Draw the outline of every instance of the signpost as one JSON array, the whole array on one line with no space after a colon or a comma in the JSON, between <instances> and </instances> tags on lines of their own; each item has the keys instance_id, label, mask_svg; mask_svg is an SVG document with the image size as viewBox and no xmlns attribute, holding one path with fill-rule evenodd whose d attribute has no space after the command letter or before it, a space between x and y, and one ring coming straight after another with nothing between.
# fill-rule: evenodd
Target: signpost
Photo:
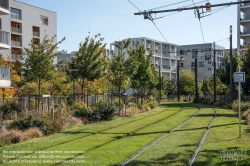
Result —
<instances>
[{"instance_id":1,"label":"signpost","mask_svg":"<svg viewBox=\"0 0 250 166\"><path fill-rule=\"evenodd\" d=\"M239 94L239 138L241 138L241 104L240 106L241 102L241 83L244 82L245 82L245 72L234 72L234 82L239 84L238 92Z\"/></svg>"}]
</instances>

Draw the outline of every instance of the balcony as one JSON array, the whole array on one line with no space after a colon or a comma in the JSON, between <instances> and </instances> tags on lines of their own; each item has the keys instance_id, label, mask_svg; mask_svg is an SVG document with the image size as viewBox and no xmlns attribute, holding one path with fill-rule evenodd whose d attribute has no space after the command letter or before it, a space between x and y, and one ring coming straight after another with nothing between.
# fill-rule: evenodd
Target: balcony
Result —
<instances>
[{"instance_id":1,"label":"balcony","mask_svg":"<svg viewBox=\"0 0 250 166\"><path fill-rule=\"evenodd\" d=\"M14 33L18 34L22 34L22 32L21 28L11 27L11 32Z\"/></svg>"},{"instance_id":2,"label":"balcony","mask_svg":"<svg viewBox=\"0 0 250 166\"><path fill-rule=\"evenodd\" d=\"M250 34L247 29L248 28L241 28L240 31L240 36L243 36L241 37L246 36L250 36Z\"/></svg>"},{"instance_id":3,"label":"balcony","mask_svg":"<svg viewBox=\"0 0 250 166\"><path fill-rule=\"evenodd\" d=\"M21 20L22 19L20 14L12 13L11 14L11 18Z\"/></svg>"},{"instance_id":4,"label":"balcony","mask_svg":"<svg viewBox=\"0 0 250 166\"><path fill-rule=\"evenodd\" d=\"M1 0L0 3L0 15L9 15L10 14L9 9L9 5L8 0Z\"/></svg>"},{"instance_id":5,"label":"balcony","mask_svg":"<svg viewBox=\"0 0 250 166\"><path fill-rule=\"evenodd\" d=\"M249 16L248 18L246 14L244 14L240 16L240 22L243 22L241 23L245 22L249 22L250 21Z\"/></svg>"},{"instance_id":6,"label":"balcony","mask_svg":"<svg viewBox=\"0 0 250 166\"><path fill-rule=\"evenodd\" d=\"M240 5L241 9L242 8L250 7L250 3L242 3ZM241 2L243 2L245 0L241 0Z\"/></svg>"},{"instance_id":7,"label":"balcony","mask_svg":"<svg viewBox=\"0 0 250 166\"><path fill-rule=\"evenodd\" d=\"M11 86L10 75L10 69L11 68L7 67L0 66L0 88L9 88Z\"/></svg>"},{"instance_id":8,"label":"balcony","mask_svg":"<svg viewBox=\"0 0 250 166\"><path fill-rule=\"evenodd\" d=\"M33 31L33 36L36 37L40 37L40 36L39 32L37 32Z\"/></svg>"},{"instance_id":9,"label":"balcony","mask_svg":"<svg viewBox=\"0 0 250 166\"><path fill-rule=\"evenodd\" d=\"M22 47L22 42L18 41L16 41L12 40L11 42L11 46L14 47Z\"/></svg>"},{"instance_id":10,"label":"balcony","mask_svg":"<svg viewBox=\"0 0 250 166\"><path fill-rule=\"evenodd\" d=\"M7 32L0 30L0 49L9 49L10 48L9 43L10 45L10 34L11 33Z\"/></svg>"}]
</instances>

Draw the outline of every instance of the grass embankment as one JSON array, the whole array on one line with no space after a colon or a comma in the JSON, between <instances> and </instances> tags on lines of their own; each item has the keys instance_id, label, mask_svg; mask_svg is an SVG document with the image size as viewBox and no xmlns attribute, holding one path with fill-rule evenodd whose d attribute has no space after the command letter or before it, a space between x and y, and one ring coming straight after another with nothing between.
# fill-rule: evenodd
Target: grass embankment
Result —
<instances>
[{"instance_id":1,"label":"grass embankment","mask_svg":"<svg viewBox=\"0 0 250 166\"><path fill-rule=\"evenodd\" d=\"M180 108L173 108L167 111L163 111L167 109L166 105L159 108L154 111L148 112L144 114L141 114L132 118L120 119L108 122L104 122L95 124L88 125L74 130L70 130L66 132L64 132L40 139L36 139L15 145L8 146L0 148L0 151L4 150L11 151L11 150L16 151L24 150L37 151L39 150L52 151L54 150L61 151L77 150L86 151L90 150L114 140L118 139L122 136L126 136L129 133L136 131L160 120L164 119L172 114L176 113ZM111 133L104 133L105 130ZM23 153L18 155L23 157Z\"/></svg>"},{"instance_id":2,"label":"grass embankment","mask_svg":"<svg viewBox=\"0 0 250 166\"><path fill-rule=\"evenodd\" d=\"M242 135L239 139L239 128L238 113L233 112L232 110L217 108L217 117L208 135L207 139L206 139L196 160L193 165L197 166L204 165L219 165L221 166L236 165L237 161L237 156L239 160L237 165L241 165L250 166L250 153L249 155L250 146L249 142L250 140L250 136L249 129L247 125L243 119L242 122ZM221 150L222 151L234 152L238 149L237 155L223 155L223 159L221 159L220 154ZM244 158L240 153L244 151L242 150L247 150L247 152L245 161L239 161ZM229 162L228 157L231 158Z\"/></svg>"},{"instance_id":3,"label":"grass embankment","mask_svg":"<svg viewBox=\"0 0 250 166\"><path fill-rule=\"evenodd\" d=\"M202 108L200 112L181 127L175 131L165 138L160 141L147 151L142 154L137 158L127 165L183 165L187 165L201 139L214 115L214 111L211 109L206 109Z\"/></svg>"}]
</instances>

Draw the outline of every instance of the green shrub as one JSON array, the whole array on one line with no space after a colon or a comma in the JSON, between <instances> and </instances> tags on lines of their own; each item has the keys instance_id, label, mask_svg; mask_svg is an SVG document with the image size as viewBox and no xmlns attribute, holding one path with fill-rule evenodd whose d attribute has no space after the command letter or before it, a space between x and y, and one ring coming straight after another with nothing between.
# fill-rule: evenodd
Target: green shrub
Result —
<instances>
[{"instance_id":1,"label":"green shrub","mask_svg":"<svg viewBox=\"0 0 250 166\"><path fill-rule=\"evenodd\" d=\"M241 111L245 111L250 108L250 102L243 102L242 100L241 105ZM232 104L232 109L237 112L238 112L239 108L238 100L234 100Z\"/></svg>"},{"instance_id":2,"label":"green shrub","mask_svg":"<svg viewBox=\"0 0 250 166\"><path fill-rule=\"evenodd\" d=\"M158 106L158 102L156 101L150 101L149 103L149 107L152 108L152 109L157 107Z\"/></svg>"},{"instance_id":3,"label":"green shrub","mask_svg":"<svg viewBox=\"0 0 250 166\"><path fill-rule=\"evenodd\" d=\"M89 120L90 117L91 119L93 112L91 109L92 108L86 107L82 108L80 108L80 109L75 111L74 114L75 117L80 117L87 118Z\"/></svg>"},{"instance_id":4,"label":"green shrub","mask_svg":"<svg viewBox=\"0 0 250 166\"><path fill-rule=\"evenodd\" d=\"M146 112L151 110L150 105L149 107L149 103L145 103L147 104L143 104L142 108L143 112Z\"/></svg>"},{"instance_id":5,"label":"green shrub","mask_svg":"<svg viewBox=\"0 0 250 166\"><path fill-rule=\"evenodd\" d=\"M23 119L16 120L9 124L8 128L11 129L16 129L23 130L28 129L34 127L36 127L45 132L46 132L46 128L45 123L43 120L39 119L34 119L30 114L27 118Z\"/></svg>"},{"instance_id":6,"label":"green shrub","mask_svg":"<svg viewBox=\"0 0 250 166\"><path fill-rule=\"evenodd\" d=\"M92 119L90 119L95 121L99 120L111 120L118 112L120 110L118 106L117 106L113 103L106 101L100 101L102 102L98 102L96 105L92 115Z\"/></svg>"},{"instance_id":7,"label":"green shrub","mask_svg":"<svg viewBox=\"0 0 250 166\"><path fill-rule=\"evenodd\" d=\"M3 118L4 118L9 114L13 114L16 110L18 114L20 111L21 113L21 109L19 105L15 102L8 102L4 103L4 104L0 106L0 109L3 113Z\"/></svg>"}]
</instances>

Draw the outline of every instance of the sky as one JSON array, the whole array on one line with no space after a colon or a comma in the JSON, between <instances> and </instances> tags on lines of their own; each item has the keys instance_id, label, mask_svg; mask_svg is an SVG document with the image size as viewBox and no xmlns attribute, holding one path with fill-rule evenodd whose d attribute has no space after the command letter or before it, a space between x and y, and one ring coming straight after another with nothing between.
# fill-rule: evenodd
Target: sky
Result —
<instances>
[{"instance_id":1,"label":"sky","mask_svg":"<svg viewBox=\"0 0 250 166\"><path fill-rule=\"evenodd\" d=\"M129 0L137 7L135 7L127 0L18 0L18 1L56 12L57 14L57 34L58 40L59 40L66 36L66 40L59 46L59 50L66 50L68 53L79 50L79 43L84 41L85 37L89 35L93 37L100 32L104 39L104 43L107 43L107 48L109 48L112 42L128 38L143 37L151 38L160 41L165 41L179 45L196 44L200 44L204 43L201 31L199 20L194 14L194 10L183 11L163 18L155 20L155 26L150 20L134 14L138 12L138 8L142 11L183 1L187 1L186 2L158 9L159 10L176 9L176 8L192 4L192 0ZM206 17L201 18L201 24L204 36L205 43L219 41L215 43L229 49L229 43L226 38L229 38L229 29L231 24L233 28L233 47L237 47L237 5L232 5L216 13ZM226 0L209 0L210 4L226 3L232 1ZM171 13L163 13L161 14L153 14L152 18L163 16ZM203 0L194 0L195 4ZM205 5L206 1L196 5ZM156 25L161 32L161 33L157 30ZM161 35L162 32L166 39ZM215 10L220 8L211 8ZM218 41L222 39L226 39L226 40ZM232 0L233 2L238 0Z\"/></svg>"}]
</instances>

